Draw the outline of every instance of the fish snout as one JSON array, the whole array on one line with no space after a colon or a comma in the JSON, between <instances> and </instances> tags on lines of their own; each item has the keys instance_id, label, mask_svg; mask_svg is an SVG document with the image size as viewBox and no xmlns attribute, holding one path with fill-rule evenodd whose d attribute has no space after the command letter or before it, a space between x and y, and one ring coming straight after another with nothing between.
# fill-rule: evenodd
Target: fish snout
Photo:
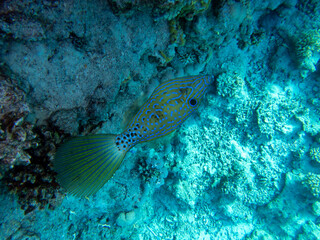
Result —
<instances>
[{"instance_id":1,"label":"fish snout","mask_svg":"<svg viewBox=\"0 0 320 240\"><path fill-rule=\"evenodd\" d=\"M213 83L214 79L214 75L208 75L205 77L205 81L206 85L209 85Z\"/></svg>"}]
</instances>

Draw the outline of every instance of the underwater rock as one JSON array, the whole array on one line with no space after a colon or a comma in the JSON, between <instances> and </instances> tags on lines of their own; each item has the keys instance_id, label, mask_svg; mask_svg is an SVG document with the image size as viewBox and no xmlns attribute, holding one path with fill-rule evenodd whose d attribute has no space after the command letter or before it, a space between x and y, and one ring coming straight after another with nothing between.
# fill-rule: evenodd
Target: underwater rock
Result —
<instances>
[{"instance_id":1,"label":"underwater rock","mask_svg":"<svg viewBox=\"0 0 320 240\"><path fill-rule=\"evenodd\" d=\"M136 218L136 214L135 211L129 211L131 212L123 213L125 212L120 213L117 219L116 220L117 225L121 226L122 227L130 226L131 225L135 222L137 217Z\"/></svg>"},{"instance_id":2,"label":"underwater rock","mask_svg":"<svg viewBox=\"0 0 320 240\"><path fill-rule=\"evenodd\" d=\"M44 29L40 23L35 21L31 21L28 19L23 15L17 14L9 20L4 17L3 18L0 22L0 29L7 34L11 36L15 39L20 40L34 41L38 41L42 40L46 38Z\"/></svg>"},{"instance_id":3,"label":"underwater rock","mask_svg":"<svg viewBox=\"0 0 320 240\"><path fill-rule=\"evenodd\" d=\"M100 3L99 7L95 5L95 13L79 14L80 11L86 12L90 7L85 3L77 5L74 1L56 2L52 5L42 8L33 2L29 4L34 7L34 14L30 14L23 26L41 25L44 30L46 37L40 41L34 41L23 36L23 42L19 39L4 39L7 51L2 58L16 74L20 75L32 90L28 94L28 101L34 105L33 111L37 120L42 123L47 121L48 117L52 116L51 122L57 127L76 134L79 130L77 126L65 126L68 111L72 119L76 115L81 123L79 127L81 129L88 125L99 125L111 118L116 126L111 126L108 131L118 131L125 112L132 103L132 98L136 99L145 93L150 80L158 73L156 64L147 59L166 49L169 41L168 28L166 20L159 20L156 24L148 13L134 15L129 19L115 17L106 1ZM5 7L12 10L5 13L7 18L15 18L25 7L27 11L32 11L20 1L6 1ZM56 18L55 12L59 12L60 17ZM73 11L75 4L78 11ZM116 105L115 102L122 102ZM139 28L134 27L139 24ZM62 111L61 115L57 111Z\"/></svg>"},{"instance_id":4,"label":"underwater rock","mask_svg":"<svg viewBox=\"0 0 320 240\"><path fill-rule=\"evenodd\" d=\"M288 66L290 66L292 60L291 59L289 55L289 51L287 47L285 46L279 46L276 50L275 54L271 56L271 59L270 66L273 70L275 72L285 72L288 68Z\"/></svg>"},{"instance_id":5,"label":"underwater rock","mask_svg":"<svg viewBox=\"0 0 320 240\"><path fill-rule=\"evenodd\" d=\"M83 121L85 114L84 110L80 109L71 109L69 110L61 110L56 112L51 115L48 121L52 126L57 126L55 127L61 131L62 131L66 134L75 135L75 134L79 134L80 126Z\"/></svg>"},{"instance_id":6,"label":"underwater rock","mask_svg":"<svg viewBox=\"0 0 320 240\"><path fill-rule=\"evenodd\" d=\"M214 154L208 150L215 147L215 139L211 137L211 128L206 134L202 134L195 123L191 125L183 126L179 132L179 143L176 143L176 146L185 146L181 149L178 148L170 153L167 160L172 167L171 171L174 175L176 179L169 189L176 198L180 200L180 202L191 208L195 208L197 203L198 203L205 193L205 190L209 187L211 182L210 177L214 178L216 171L216 162L206 161L208 159L214 159Z\"/></svg>"}]
</instances>

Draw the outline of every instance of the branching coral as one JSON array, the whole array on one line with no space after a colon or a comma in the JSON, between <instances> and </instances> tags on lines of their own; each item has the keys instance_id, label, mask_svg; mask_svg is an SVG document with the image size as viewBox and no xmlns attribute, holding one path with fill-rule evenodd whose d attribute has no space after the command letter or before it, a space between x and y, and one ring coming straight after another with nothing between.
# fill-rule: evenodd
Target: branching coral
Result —
<instances>
[{"instance_id":1,"label":"branching coral","mask_svg":"<svg viewBox=\"0 0 320 240\"><path fill-rule=\"evenodd\" d=\"M316 163L320 163L320 148L318 147L314 148L312 148L309 153L313 161L318 162Z\"/></svg>"},{"instance_id":2,"label":"branching coral","mask_svg":"<svg viewBox=\"0 0 320 240\"><path fill-rule=\"evenodd\" d=\"M304 186L308 189L313 196L319 199L320 199L320 174L308 173L304 178L303 182L302 182Z\"/></svg>"},{"instance_id":3,"label":"branching coral","mask_svg":"<svg viewBox=\"0 0 320 240\"><path fill-rule=\"evenodd\" d=\"M316 65L320 57L319 58L320 46L320 33L318 29L311 29L301 34L295 44L295 49L297 57L297 59L302 69L313 72L316 71Z\"/></svg>"},{"instance_id":4,"label":"branching coral","mask_svg":"<svg viewBox=\"0 0 320 240\"><path fill-rule=\"evenodd\" d=\"M318 0L300 0L299 2L298 0L297 7L298 9L303 12L309 16L315 17L318 16L318 13L320 9L320 4Z\"/></svg>"},{"instance_id":5,"label":"branching coral","mask_svg":"<svg viewBox=\"0 0 320 240\"><path fill-rule=\"evenodd\" d=\"M224 97L230 97L239 96L245 84L244 80L239 74L233 73L223 73L219 75L217 79L218 89L218 94Z\"/></svg>"}]
</instances>

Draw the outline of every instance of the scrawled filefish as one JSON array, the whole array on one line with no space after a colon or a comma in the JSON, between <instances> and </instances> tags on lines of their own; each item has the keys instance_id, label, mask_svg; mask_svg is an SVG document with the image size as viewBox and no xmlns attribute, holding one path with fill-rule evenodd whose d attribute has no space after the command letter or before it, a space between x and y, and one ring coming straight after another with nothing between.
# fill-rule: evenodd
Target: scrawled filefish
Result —
<instances>
[{"instance_id":1,"label":"scrawled filefish","mask_svg":"<svg viewBox=\"0 0 320 240\"><path fill-rule=\"evenodd\" d=\"M213 80L213 76L192 76L174 79L163 83L156 88L148 100L135 116L123 133L117 135L111 134L84 136L74 138L63 144L57 151L54 161L54 168L58 174L58 182L71 193L77 196L88 196L95 193L111 178L122 162L128 150L137 144L155 139L166 135L172 132L183 123L186 119L199 105L202 96Z\"/></svg>"}]
</instances>

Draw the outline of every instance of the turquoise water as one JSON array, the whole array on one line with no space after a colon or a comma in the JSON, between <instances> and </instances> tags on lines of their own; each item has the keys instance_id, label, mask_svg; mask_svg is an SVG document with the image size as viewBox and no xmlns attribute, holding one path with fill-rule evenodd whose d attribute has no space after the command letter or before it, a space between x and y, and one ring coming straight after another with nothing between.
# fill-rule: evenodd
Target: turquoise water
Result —
<instances>
[{"instance_id":1,"label":"turquoise water","mask_svg":"<svg viewBox=\"0 0 320 240\"><path fill-rule=\"evenodd\" d=\"M129 1L125 0L91 1L7 1L0 4L0 161L1 170L0 219L1 226L0 239L206 239L320 239L320 8L320 4L316 0L244 1L196 1ZM78 198L59 186L53 166L54 155L58 146L73 136L97 134L121 133L134 115L147 100L157 86L165 81L179 77L211 74L215 78L204 97L200 107L173 133L160 139L138 145L128 152L122 164L111 179L93 196Z\"/></svg>"}]
</instances>

